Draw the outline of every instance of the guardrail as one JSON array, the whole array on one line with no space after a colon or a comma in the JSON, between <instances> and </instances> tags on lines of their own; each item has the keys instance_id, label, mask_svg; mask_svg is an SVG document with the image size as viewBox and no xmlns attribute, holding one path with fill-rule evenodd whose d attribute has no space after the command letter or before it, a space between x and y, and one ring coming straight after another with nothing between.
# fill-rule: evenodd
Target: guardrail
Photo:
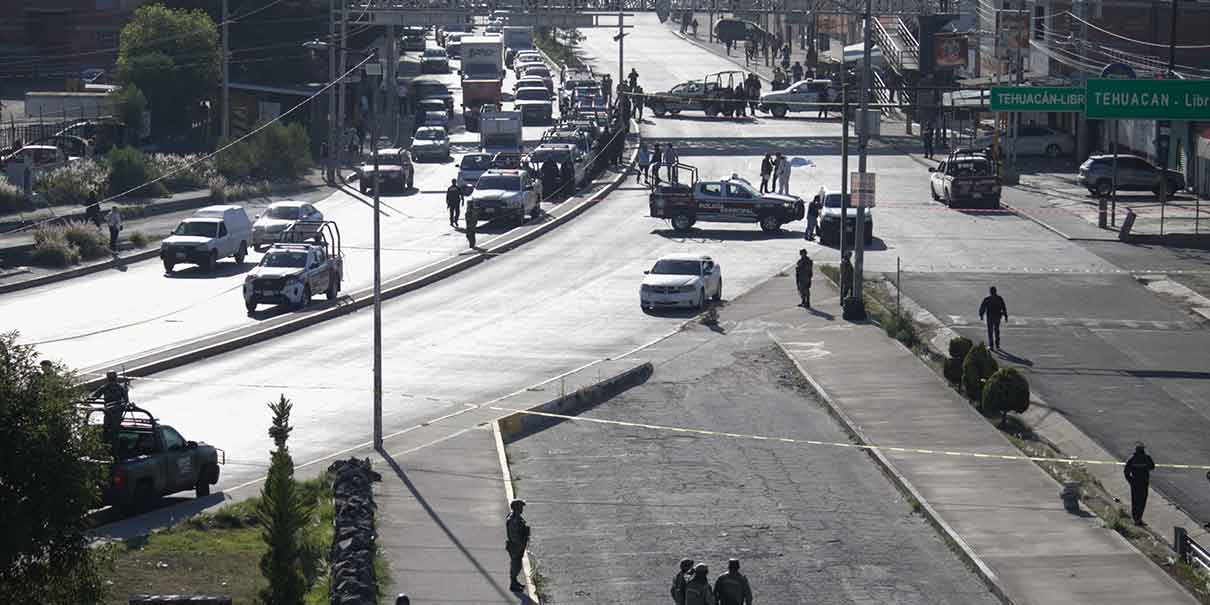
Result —
<instances>
[{"instance_id":1,"label":"guardrail","mask_svg":"<svg viewBox=\"0 0 1210 605\"><path fill-rule=\"evenodd\" d=\"M1174 532L1174 546L1180 561L1198 568L1204 573L1210 573L1210 551L1190 537L1186 529L1178 526Z\"/></svg>"}]
</instances>

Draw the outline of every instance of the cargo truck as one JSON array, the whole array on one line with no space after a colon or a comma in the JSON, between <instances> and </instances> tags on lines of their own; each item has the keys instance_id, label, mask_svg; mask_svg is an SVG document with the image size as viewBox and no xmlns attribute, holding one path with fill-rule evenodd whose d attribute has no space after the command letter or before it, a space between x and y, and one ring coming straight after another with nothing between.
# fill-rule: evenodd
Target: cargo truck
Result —
<instances>
[{"instance_id":1,"label":"cargo truck","mask_svg":"<svg viewBox=\"0 0 1210 605\"><path fill-rule=\"evenodd\" d=\"M465 124L469 130L479 129L479 117L482 107L486 105L498 105L501 101L501 92L504 75L504 46L501 36L468 36L461 38L461 54L462 66L459 72L462 80L463 96L462 107Z\"/></svg>"},{"instance_id":2,"label":"cargo truck","mask_svg":"<svg viewBox=\"0 0 1210 605\"><path fill-rule=\"evenodd\" d=\"M488 107L481 116L480 131L480 139L482 151L486 153L521 153L523 149L523 133L522 114L518 111L499 111L492 107Z\"/></svg>"}]
</instances>

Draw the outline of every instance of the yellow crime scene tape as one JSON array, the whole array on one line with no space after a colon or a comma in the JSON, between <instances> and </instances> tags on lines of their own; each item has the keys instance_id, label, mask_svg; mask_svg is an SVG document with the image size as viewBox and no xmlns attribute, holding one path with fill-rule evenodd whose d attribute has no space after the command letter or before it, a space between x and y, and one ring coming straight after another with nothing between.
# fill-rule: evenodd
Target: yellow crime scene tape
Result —
<instances>
[{"instance_id":1,"label":"yellow crime scene tape","mask_svg":"<svg viewBox=\"0 0 1210 605\"><path fill-rule=\"evenodd\" d=\"M708 436L803 445L847 448L863 450L928 455L937 455L1002 460L1118 466L1124 466L1125 462L1114 460L1100 460L1069 458L1052 458L1021 455L993 454L911 447L885 446L782 437L708 430L627 421L593 418L529 410L491 406L490 409L505 412L581 422ZM1156 468L1179 470L1210 470L1210 465L1186 464L1165 464L1157 463Z\"/></svg>"}]
</instances>

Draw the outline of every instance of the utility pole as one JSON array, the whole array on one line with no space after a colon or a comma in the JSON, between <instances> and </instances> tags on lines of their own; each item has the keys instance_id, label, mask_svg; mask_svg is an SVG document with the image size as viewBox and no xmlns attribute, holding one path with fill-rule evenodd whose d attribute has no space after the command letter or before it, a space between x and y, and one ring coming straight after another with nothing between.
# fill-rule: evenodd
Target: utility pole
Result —
<instances>
[{"instance_id":1,"label":"utility pole","mask_svg":"<svg viewBox=\"0 0 1210 605\"><path fill-rule=\"evenodd\" d=\"M625 73L624 70L624 36L626 35L624 29L624 2L618 2L618 32L616 36L619 46L619 59L617 83L620 85L624 80ZM607 95L611 95L613 91L603 91ZM618 101L622 101L619 97Z\"/></svg>"},{"instance_id":2,"label":"utility pole","mask_svg":"<svg viewBox=\"0 0 1210 605\"><path fill-rule=\"evenodd\" d=\"M334 185L338 184L336 176L337 166L336 158L338 145L336 111L337 90L338 86L334 84L337 74L335 56L336 42L335 9L335 0L329 0L329 34L327 47L328 53L328 80L330 84L328 98L329 103L328 110L329 129L328 134L328 152L326 160L326 178L328 182Z\"/></svg>"},{"instance_id":3,"label":"utility pole","mask_svg":"<svg viewBox=\"0 0 1210 605\"><path fill-rule=\"evenodd\" d=\"M862 77L859 119L858 142L859 159L858 172L863 180L867 169L867 152L869 133L869 94L871 75L871 29L872 11L871 0L866 0L864 13L863 36L863 56ZM853 321L863 320L867 317L863 299L863 266L865 229L864 222L866 208L863 200L857 207L854 241L855 257L853 276L852 293L843 310L843 318ZM841 228L843 233L845 225L842 221ZM863 186L863 197L866 191ZM844 178L849 179L847 173Z\"/></svg>"},{"instance_id":4,"label":"utility pole","mask_svg":"<svg viewBox=\"0 0 1210 605\"><path fill-rule=\"evenodd\" d=\"M398 61L399 42L396 32L395 26L392 24L387 26L387 35L386 46L387 64L384 71L385 75L385 80L382 88L386 97L386 111L388 112L390 128L389 136L394 144L398 144L399 134L398 121L398 86L396 72Z\"/></svg>"},{"instance_id":5,"label":"utility pole","mask_svg":"<svg viewBox=\"0 0 1210 605\"><path fill-rule=\"evenodd\" d=\"M1158 120L1156 124L1157 162L1161 170L1158 188L1158 199L1161 209L1160 236L1164 235L1165 228L1166 206L1168 195L1168 184L1167 169L1171 135L1171 120ZM1169 50L1167 78L1176 79L1175 66L1175 58L1177 27L1177 14L1178 4L1177 0L1172 0L1171 10Z\"/></svg>"},{"instance_id":6,"label":"utility pole","mask_svg":"<svg viewBox=\"0 0 1210 605\"><path fill-rule=\"evenodd\" d=\"M343 129L345 123L346 87L347 78L345 76L347 69L347 21L348 17L347 0L341 0L340 39L339 52L340 52L338 73L342 76L337 86L337 102L338 104L336 129ZM337 158L342 157L345 151L345 144L338 144Z\"/></svg>"},{"instance_id":7,"label":"utility pole","mask_svg":"<svg viewBox=\"0 0 1210 605\"><path fill-rule=\"evenodd\" d=\"M847 93L847 78L841 75L842 89L842 121L841 162L842 177L841 182L841 212L838 241L840 256L843 262L846 251L845 225L847 224L847 211L849 195L848 186L848 150L850 122L849 115L849 105ZM844 68L842 53L842 75L848 71ZM826 204L826 200L820 200ZM843 298L840 303L844 304Z\"/></svg>"},{"instance_id":8,"label":"utility pole","mask_svg":"<svg viewBox=\"0 0 1210 605\"><path fill-rule=\"evenodd\" d=\"M382 339L381 316L381 253L380 230L380 189L379 162L377 154L378 125L379 121L377 113L377 93L370 94L371 128L371 149L374 167L373 188L373 406L374 420L373 418L374 444L375 448L381 449L383 444L382 399Z\"/></svg>"},{"instance_id":9,"label":"utility pole","mask_svg":"<svg viewBox=\"0 0 1210 605\"><path fill-rule=\"evenodd\" d=\"M223 64L222 71L223 75L222 92L221 137L226 140L230 134L229 81L229 67L230 63L229 50L228 0L223 0L221 9L222 29L222 58Z\"/></svg>"}]
</instances>

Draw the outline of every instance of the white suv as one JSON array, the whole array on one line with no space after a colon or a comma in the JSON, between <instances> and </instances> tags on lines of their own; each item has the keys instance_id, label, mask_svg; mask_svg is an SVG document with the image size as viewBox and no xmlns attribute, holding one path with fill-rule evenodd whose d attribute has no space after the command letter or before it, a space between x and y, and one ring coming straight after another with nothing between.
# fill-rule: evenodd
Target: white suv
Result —
<instances>
[{"instance_id":1,"label":"white suv","mask_svg":"<svg viewBox=\"0 0 1210 605\"><path fill-rule=\"evenodd\" d=\"M515 169L493 169L485 172L478 180L468 202L476 207L478 220L485 221L505 217L515 220L519 224L524 223L527 214L532 218L537 218L540 214L541 185L525 170Z\"/></svg>"},{"instance_id":2,"label":"white suv","mask_svg":"<svg viewBox=\"0 0 1210 605\"><path fill-rule=\"evenodd\" d=\"M687 307L697 309L704 309L709 299L716 302L721 301L722 289L721 266L713 261L710 256L697 254L675 254L661 257L650 270L646 272L640 288L640 307L645 311L664 308Z\"/></svg>"}]
</instances>

